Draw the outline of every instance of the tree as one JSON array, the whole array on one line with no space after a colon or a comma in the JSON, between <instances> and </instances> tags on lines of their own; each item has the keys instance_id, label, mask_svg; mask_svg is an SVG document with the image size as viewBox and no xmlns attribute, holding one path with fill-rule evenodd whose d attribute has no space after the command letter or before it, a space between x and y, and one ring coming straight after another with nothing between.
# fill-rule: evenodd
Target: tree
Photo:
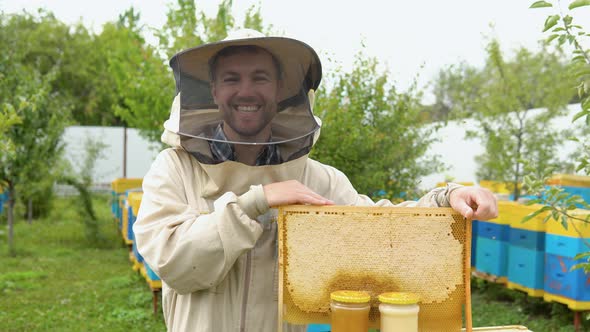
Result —
<instances>
[{"instance_id":1,"label":"tree","mask_svg":"<svg viewBox=\"0 0 590 332\"><path fill-rule=\"evenodd\" d=\"M169 111L169 106L174 94L174 85L166 65L159 56L155 47L148 45L142 37L142 29L139 25L139 15L131 8L119 17L118 22L105 24L101 33L96 39L96 45L106 60L105 72L111 85L109 89L112 96L109 107L122 123L131 127L139 128L142 135L155 142L159 140L162 125Z\"/></svg>"},{"instance_id":2,"label":"tree","mask_svg":"<svg viewBox=\"0 0 590 332\"><path fill-rule=\"evenodd\" d=\"M470 107L470 103L479 97L479 90L482 84L483 75L479 75L479 69L471 66L463 62L457 65L452 65L447 68L440 70L433 82L433 86L432 90L436 100L429 110L429 120L434 121L443 121L462 118L468 115L472 110Z\"/></svg>"},{"instance_id":3,"label":"tree","mask_svg":"<svg viewBox=\"0 0 590 332\"><path fill-rule=\"evenodd\" d=\"M491 40L486 49L487 57L485 66L480 70L463 65L456 68L449 68L439 76L438 87L446 87L437 96L437 104L446 105L454 112L456 117L471 117L478 123L478 130L468 132L468 137L475 137L482 140L486 149L485 153L476 159L479 165L478 177L509 183L513 193L513 199L517 200L520 194L519 184L523 177L523 158L536 158L540 168L558 164L555 151L560 141L561 133L550 129L551 120L561 114L574 92L569 84L567 66L561 62L561 53L552 53L545 50L538 53L533 53L523 48L518 49L512 61L506 61L497 40Z\"/></svg>"},{"instance_id":4,"label":"tree","mask_svg":"<svg viewBox=\"0 0 590 332\"><path fill-rule=\"evenodd\" d=\"M117 22L106 23L100 35L91 34L81 23L69 26L56 19L51 13L41 10L35 15L26 12L16 15L0 14L0 85L0 184L8 189L9 249L13 251L13 238L14 208L17 201L34 202L34 208L43 208L37 213L43 213L50 204L54 181L60 177L72 183L72 178L64 177L58 164L64 147L60 139L65 127L72 122L84 125L129 125L138 127L144 135L155 141L159 139L162 123L167 118L169 106L174 94L174 84L166 62L162 56L162 50L169 51L195 46L212 39L221 39L234 24L230 1L222 1L215 17L209 18L202 12L197 13L194 0L178 0L178 8L170 7L169 22L159 33L162 47L149 46L142 37L144 27L139 25L139 14L132 8L123 13ZM262 20L258 9L251 7L246 14L244 26L262 30ZM88 187L87 179L79 183ZM91 208L88 213L92 217Z\"/></svg>"},{"instance_id":5,"label":"tree","mask_svg":"<svg viewBox=\"0 0 590 332\"><path fill-rule=\"evenodd\" d=\"M56 19L52 13L40 9L35 15L28 13L10 16L6 15L6 28L16 32L5 37L11 48L27 50L20 60L24 64L35 67L43 76L59 64L59 69L56 73L51 85L52 92L57 92L71 104L74 122L85 125L112 125L118 121L111 116L114 112L109 112L110 102L109 91L112 85L105 73L105 66L107 59L103 54L97 51L92 34L80 23L70 26Z\"/></svg>"},{"instance_id":6,"label":"tree","mask_svg":"<svg viewBox=\"0 0 590 332\"><path fill-rule=\"evenodd\" d=\"M110 52L119 45L119 41L115 40L106 41L101 36L89 32L81 23L71 27L71 33L64 48L62 64L60 74L55 83L55 87L72 98L72 113L74 123L79 125L94 126L121 126L126 123L117 115L113 106L120 101L117 91L113 88L116 84L115 79L109 69L110 59ZM112 45L107 44L112 41Z\"/></svg>"},{"instance_id":7,"label":"tree","mask_svg":"<svg viewBox=\"0 0 590 332\"><path fill-rule=\"evenodd\" d=\"M335 73L331 81L335 82L333 88L322 88L318 91L314 109L323 122L320 138L310 155L319 161L335 166L346 174L359 192L375 197L386 195L392 197L412 196L421 176L429 174L441 166L436 157L426 158L425 153L432 140L430 135L434 129L421 126L418 97L413 89L406 93L399 93L388 81L387 72L378 72L378 62L373 58L367 58L360 54L356 58L354 67L350 73Z\"/></svg>"},{"instance_id":8,"label":"tree","mask_svg":"<svg viewBox=\"0 0 590 332\"><path fill-rule=\"evenodd\" d=\"M103 245L107 240L104 235L100 232L99 218L95 212L90 189L93 183L93 175L96 165L96 161L100 158L104 157L103 152L107 145L99 141L94 140L90 137L86 137L84 146L83 161L75 160L79 163L77 172L74 170L70 162L64 159L62 161L63 165L63 171L59 177L58 182L64 183L73 187L77 190L79 195L76 204L77 209L85 226L85 235L88 242L94 245Z\"/></svg>"},{"instance_id":9,"label":"tree","mask_svg":"<svg viewBox=\"0 0 590 332\"><path fill-rule=\"evenodd\" d=\"M0 59L0 98L4 115L12 119L12 124L4 129L3 140L6 144L0 152L0 182L6 183L8 190L8 239L10 253L14 253L13 238L14 208L17 199L39 196L45 190L44 185L52 186L52 182L43 180L54 178L53 167L59 158L62 150L61 136L69 118L70 106L68 98L53 90L52 86L59 72L59 58L50 58L45 56L54 50L48 45L47 53L39 53L36 44L26 42L33 35L41 45L45 39L50 39L64 29L51 15L42 15L37 19L26 13L24 15L2 16L0 34L0 47L4 50Z\"/></svg>"}]
</instances>

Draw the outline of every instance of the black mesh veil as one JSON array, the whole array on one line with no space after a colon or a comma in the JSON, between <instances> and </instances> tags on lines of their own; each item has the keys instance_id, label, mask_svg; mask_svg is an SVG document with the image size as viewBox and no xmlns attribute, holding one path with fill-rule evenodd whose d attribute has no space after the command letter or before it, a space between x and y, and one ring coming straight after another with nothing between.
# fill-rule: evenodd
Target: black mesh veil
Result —
<instances>
[{"instance_id":1,"label":"black mesh veil","mask_svg":"<svg viewBox=\"0 0 590 332\"><path fill-rule=\"evenodd\" d=\"M222 41L204 45L183 51L173 56L170 62L174 75L177 93L180 98L180 112L178 130L181 140L181 145L203 163L216 163L221 162L212 151L212 145L221 144L273 145L279 149L282 163L291 160L308 153L313 143L314 133L319 129L319 125L313 115L309 98L311 90L317 89L321 79L321 66L319 58L313 49L304 43L294 39L279 37L265 37L256 31L245 29L246 33L240 30L236 36L230 36ZM270 106L273 110L270 122L270 137L256 138L227 138L228 135L220 135L219 131L224 129L224 112L240 112L242 108L218 106L214 100L212 89L213 81L218 78L212 77L211 68L218 72L219 66L211 59L217 59L221 51L231 47L245 47L267 52L272 58L278 72L277 78L281 83L277 85L274 102ZM264 112L261 107L254 112Z\"/></svg>"}]
</instances>

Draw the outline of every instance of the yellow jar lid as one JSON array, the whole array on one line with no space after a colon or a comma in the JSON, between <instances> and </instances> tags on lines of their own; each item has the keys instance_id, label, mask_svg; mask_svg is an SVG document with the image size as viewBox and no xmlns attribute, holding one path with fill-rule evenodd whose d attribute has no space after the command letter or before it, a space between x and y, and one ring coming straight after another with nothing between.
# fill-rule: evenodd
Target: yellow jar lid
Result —
<instances>
[{"instance_id":1,"label":"yellow jar lid","mask_svg":"<svg viewBox=\"0 0 590 332\"><path fill-rule=\"evenodd\" d=\"M417 304L420 300L420 296L414 293L404 292L390 292L384 293L379 295L379 301L383 303L392 304Z\"/></svg>"},{"instance_id":2,"label":"yellow jar lid","mask_svg":"<svg viewBox=\"0 0 590 332\"><path fill-rule=\"evenodd\" d=\"M366 303L370 301L370 296L367 292L361 291L341 290L339 291L332 292L330 296L332 300L340 302L349 303Z\"/></svg>"}]
</instances>

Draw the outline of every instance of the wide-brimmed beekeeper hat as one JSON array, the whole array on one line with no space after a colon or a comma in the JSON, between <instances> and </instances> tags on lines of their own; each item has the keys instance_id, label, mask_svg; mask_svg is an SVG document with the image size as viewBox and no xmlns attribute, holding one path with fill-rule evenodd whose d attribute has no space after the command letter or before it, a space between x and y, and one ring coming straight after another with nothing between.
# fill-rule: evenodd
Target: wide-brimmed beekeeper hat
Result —
<instances>
[{"instance_id":1,"label":"wide-brimmed beekeeper hat","mask_svg":"<svg viewBox=\"0 0 590 332\"><path fill-rule=\"evenodd\" d=\"M300 155L302 149L310 148L313 135L319 128L319 124L314 117L309 97L319 86L322 75L321 65L318 55L308 44L295 39L284 37L268 37L257 31L250 29L242 29L230 33L225 39L182 51L173 56L170 61L176 83L178 112L178 127L173 124L174 129L181 137L182 146L194 154L204 156L203 161L207 161L210 154L206 143L216 142L220 139L216 132L223 120L211 92L211 82L210 63L212 58L222 50L231 46L257 46L267 51L277 60L280 70L279 78L283 81L279 84L277 114L271 122L272 140L262 142L253 142L225 141L231 144L281 144L281 154L286 161L292 156Z\"/></svg>"}]
</instances>

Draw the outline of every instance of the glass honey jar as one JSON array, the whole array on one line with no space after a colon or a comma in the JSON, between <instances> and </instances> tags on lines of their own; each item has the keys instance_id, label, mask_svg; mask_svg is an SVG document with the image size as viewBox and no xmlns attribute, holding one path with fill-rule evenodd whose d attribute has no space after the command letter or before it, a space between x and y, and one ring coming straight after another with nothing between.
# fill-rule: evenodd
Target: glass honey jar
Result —
<instances>
[{"instance_id":1,"label":"glass honey jar","mask_svg":"<svg viewBox=\"0 0 590 332\"><path fill-rule=\"evenodd\" d=\"M420 299L417 294L404 292L391 292L380 294L378 298L380 302L379 306L380 316L380 332L418 332L418 319L419 307L418 303Z\"/></svg>"},{"instance_id":2,"label":"glass honey jar","mask_svg":"<svg viewBox=\"0 0 590 332\"><path fill-rule=\"evenodd\" d=\"M370 295L366 292L361 291L339 290L331 293L331 324L332 332L367 332L369 323L370 299Z\"/></svg>"}]
</instances>

